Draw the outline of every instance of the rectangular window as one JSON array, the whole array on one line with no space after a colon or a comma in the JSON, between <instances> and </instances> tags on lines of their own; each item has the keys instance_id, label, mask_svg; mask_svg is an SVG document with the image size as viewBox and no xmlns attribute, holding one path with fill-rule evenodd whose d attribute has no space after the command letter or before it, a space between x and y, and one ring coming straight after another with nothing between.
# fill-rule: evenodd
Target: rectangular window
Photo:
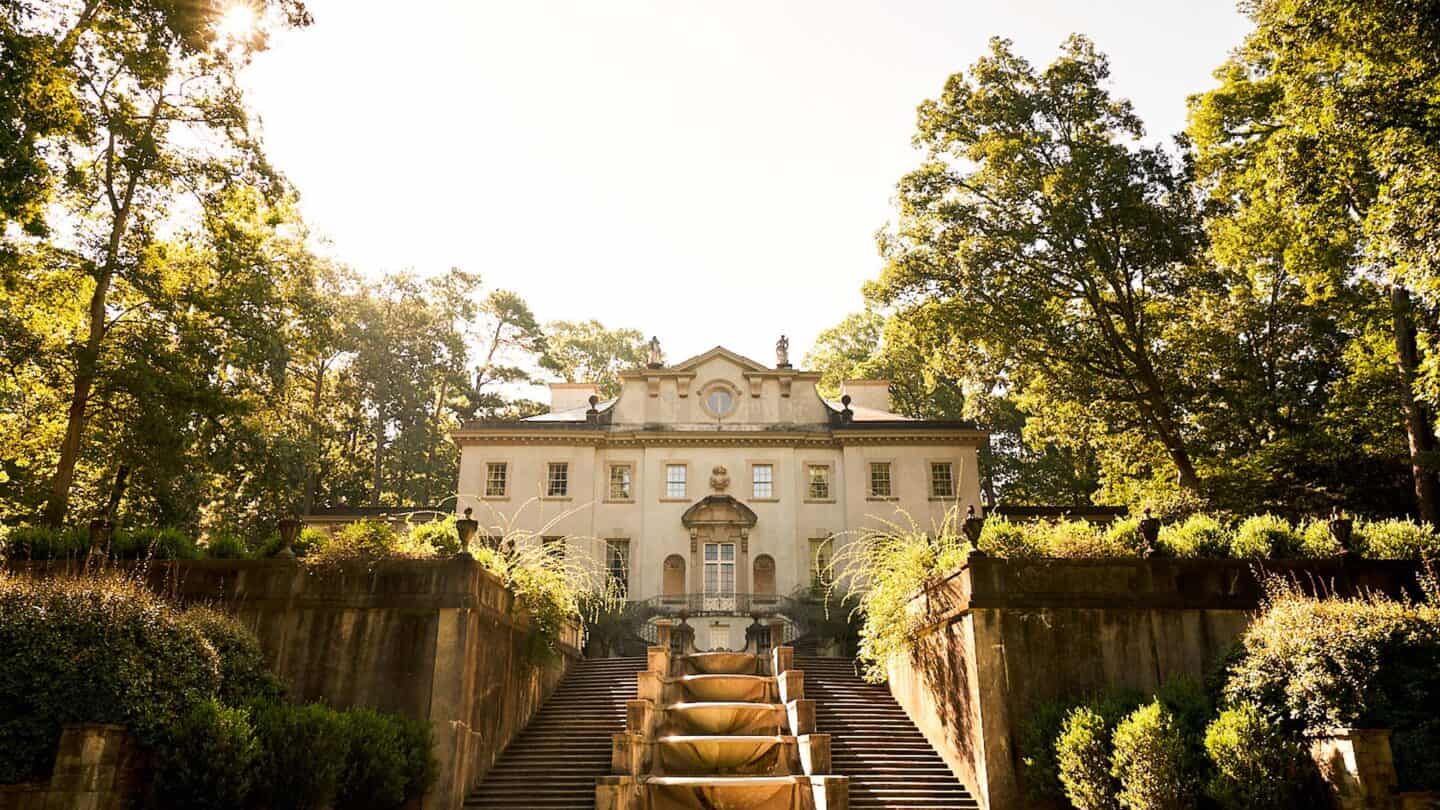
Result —
<instances>
[{"instance_id":1,"label":"rectangular window","mask_svg":"<svg viewBox=\"0 0 1440 810\"><path fill-rule=\"evenodd\" d=\"M752 468L752 498L774 498L773 465L769 464L754 464Z\"/></svg>"},{"instance_id":2,"label":"rectangular window","mask_svg":"<svg viewBox=\"0 0 1440 810\"><path fill-rule=\"evenodd\" d=\"M507 493L508 475L508 465L504 462L487 462L485 486L485 496L494 498L505 497Z\"/></svg>"},{"instance_id":3,"label":"rectangular window","mask_svg":"<svg viewBox=\"0 0 1440 810\"><path fill-rule=\"evenodd\" d=\"M610 579L622 597L628 595L630 559L629 541L624 539L617 540L607 540L607 571Z\"/></svg>"},{"instance_id":4,"label":"rectangular window","mask_svg":"<svg viewBox=\"0 0 1440 810\"><path fill-rule=\"evenodd\" d=\"M568 462L550 462L548 466L546 493L547 497L564 497L568 495Z\"/></svg>"},{"instance_id":5,"label":"rectangular window","mask_svg":"<svg viewBox=\"0 0 1440 810\"><path fill-rule=\"evenodd\" d=\"M931 498L953 498L955 494L953 471L952 465L948 462L932 462L930 468Z\"/></svg>"},{"instance_id":6,"label":"rectangular window","mask_svg":"<svg viewBox=\"0 0 1440 810\"><path fill-rule=\"evenodd\" d=\"M832 573L831 568L832 564L833 544L832 538L814 538L809 541L810 548L811 572L812 586L823 586L831 581Z\"/></svg>"},{"instance_id":7,"label":"rectangular window","mask_svg":"<svg viewBox=\"0 0 1440 810\"><path fill-rule=\"evenodd\" d=\"M808 465L808 498L812 500L829 500L831 496L831 468L827 465Z\"/></svg>"},{"instance_id":8,"label":"rectangular window","mask_svg":"<svg viewBox=\"0 0 1440 810\"><path fill-rule=\"evenodd\" d=\"M735 589L735 543L706 543L704 550L704 588L707 596L732 597Z\"/></svg>"},{"instance_id":9,"label":"rectangular window","mask_svg":"<svg viewBox=\"0 0 1440 810\"><path fill-rule=\"evenodd\" d=\"M542 548L546 556L559 561L565 557L566 545L566 538L562 536L546 536L542 538Z\"/></svg>"},{"instance_id":10,"label":"rectangular window","mask_svg":"<svg viewBox=\"0 0 1440 810\"><path fill-rule=\"evenodd\" d=\"M877 498L888 498L892 496L891 466L889 462L873 462L869 464L870 476L870 497Z\"/></svg>"},{"instance_id":11,"label":"rectangular window","mask_svg":"<svg viewBox=\"0 0 1440 810\"><path fill-rule=\"evenodd\" d=\"M609 500L630 500L633 496L632 484L633 468L629 465L616 464L609 467Z\"/></svg>"},{"instance_id":12,"label":"rectangular window","mask_svg":"<svg viewBox=\"0 0 1440 810\"><path fill-rule=\"evenodd\" d=\"M666 498L686 498L686 488L687 466L682 464L668 464L666 468Z\"/></svg>"}]
</instances>

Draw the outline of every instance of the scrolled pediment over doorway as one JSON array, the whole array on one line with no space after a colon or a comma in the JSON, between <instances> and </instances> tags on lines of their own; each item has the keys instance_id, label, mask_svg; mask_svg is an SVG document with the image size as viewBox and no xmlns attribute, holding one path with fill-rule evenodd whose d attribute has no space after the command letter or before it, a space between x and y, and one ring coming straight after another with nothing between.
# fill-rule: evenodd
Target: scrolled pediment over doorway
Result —
<instances>
[{"instance_id":1,"label":"scrolled pediment over doorway","mask_svg":"<svg viewBox=\"0 0 1440 810\"><path fill-rule=\"evenodd\" d=\"M682 515L682 523L686 528L693 529L712 526L734 526L748 529L755 527L757 520L757 514L747 506L729 495L715 494L701 499L688 508Z\"/></svg>"}]
</instances>

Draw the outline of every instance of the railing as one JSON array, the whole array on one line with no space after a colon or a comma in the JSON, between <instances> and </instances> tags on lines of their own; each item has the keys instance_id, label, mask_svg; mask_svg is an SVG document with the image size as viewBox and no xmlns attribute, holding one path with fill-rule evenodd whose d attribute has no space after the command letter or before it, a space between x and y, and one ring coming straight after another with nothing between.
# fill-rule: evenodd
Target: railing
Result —
<instances>
[{"instance_id":1,"label":"railing","mask_svg":"<svg viewBox=\"0 0 1440 810\"><path fill-rule=\"evenodd\" d=\"M774 594L752 593L719 594L711 593L689 593L685 594L663 595L636 601L629 604L645 607L651 615L677 616L683 611L692 616L735 615L749 615L755 613L762 615L782 614L787 616L798 613L800 603L791 597Z\"/></svg>"}]
</instances>

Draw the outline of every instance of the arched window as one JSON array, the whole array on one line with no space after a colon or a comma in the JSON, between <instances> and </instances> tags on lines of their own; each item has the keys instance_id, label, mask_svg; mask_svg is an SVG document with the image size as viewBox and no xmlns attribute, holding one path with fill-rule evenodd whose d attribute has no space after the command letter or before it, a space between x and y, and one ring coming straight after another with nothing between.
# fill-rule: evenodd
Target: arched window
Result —
<instances>
[{"instance_id":1,"label":"arched window","mask_svg":"<svg viewBox=\"0 0 1440 810\"><path fill-rule=\"evenodd\" d=\"M773 596L776 592L776 567L775 562L769 554L760 554L753 561L753 593L758 596Z\"/></svg>"},{"instance_id":2,"label":"arched window","mask_svg":"<svg viewBox=\"0 0 1440 810\"><path fill-rule=\"evenodd\" d=\"M686 591L686 561L681 555L670 555L664 561L663 565L662 592L664 597L681 597Z\"/></svg>"}]
</instances>

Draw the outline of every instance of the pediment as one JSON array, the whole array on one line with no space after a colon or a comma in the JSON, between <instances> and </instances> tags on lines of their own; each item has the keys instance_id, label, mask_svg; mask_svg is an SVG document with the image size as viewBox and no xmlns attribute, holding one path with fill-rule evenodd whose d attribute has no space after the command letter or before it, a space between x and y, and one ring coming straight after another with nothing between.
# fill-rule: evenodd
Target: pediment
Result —
<instances>
[{"instance_id":1,"label":"pediment","mask_svg":"<svg viewBox=\"0 0 1440 810\"><path fill-rule=\"evenodd\" d=\"M755 371L759 372L770 371L770 368L754 360L717 345L713 348L705 352L668 366L666 370L671 371L693 371L706 363L718 358L726 360L745 371Z\"/></svg>"},{"instance_id":2,"label":"pediment","mask_svg":"<svg viewBox=\"0 0 1440 810\"><path fill-rule=\"evenodd\" d=\"M722 525L753 528L758 520L756 513L747 506L729 495L716 494L705 497L688 508L682 516L682 524L687 528Z\"/></svg>"}]
</instances>

